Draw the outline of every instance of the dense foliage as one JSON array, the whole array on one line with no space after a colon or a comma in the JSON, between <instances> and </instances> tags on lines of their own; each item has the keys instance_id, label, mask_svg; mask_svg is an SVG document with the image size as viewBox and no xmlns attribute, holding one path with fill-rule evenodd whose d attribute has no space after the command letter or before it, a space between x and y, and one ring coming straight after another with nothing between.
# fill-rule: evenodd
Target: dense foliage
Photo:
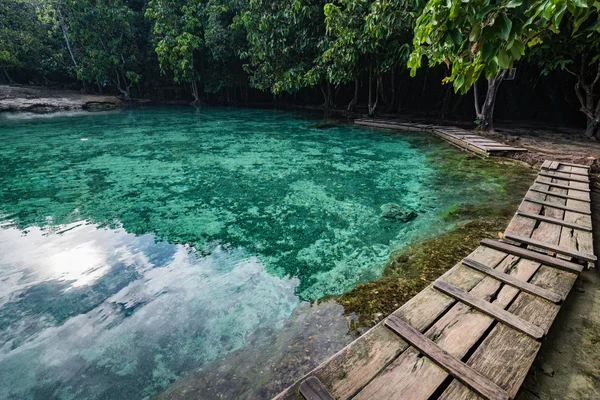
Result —
<instances>
[{"instance_id":1,"label":"dense foliage","mask_svg":"<svg viewBox=\"0 0 600 400\"><path fill-rule=\"evenodd\" d=\"M168 82L184 86L196 105L213 94L226 101L247 100L249 87L279 96L313 88L322 94L325 108L336 107L336 95L340 90L350 92L347 110L355 109L362 84L366 81L368 97L367 112L371 115L383 111L401 110L401 96L407 84L407 69L413 77L422 70L441 69L440 84L450 84L458 95L473 94L477 121L482 129L491 129L498 87L518 64L535 67L540 74L559 73L574 86L571 92L587 122L589 136L597 135L600 124L600 104L598 93L600 85L600 2L595 0L218 0L5 0L0 3L0 79L11 84L16 76L43 83L59 80L77 81L86 90L119 92L126 100L133 97L161 88L172 89ZM439 94L445 105L454 94L442 90ZM425 75L423 93L428 83Z\"/></svg>"}]
</instances>

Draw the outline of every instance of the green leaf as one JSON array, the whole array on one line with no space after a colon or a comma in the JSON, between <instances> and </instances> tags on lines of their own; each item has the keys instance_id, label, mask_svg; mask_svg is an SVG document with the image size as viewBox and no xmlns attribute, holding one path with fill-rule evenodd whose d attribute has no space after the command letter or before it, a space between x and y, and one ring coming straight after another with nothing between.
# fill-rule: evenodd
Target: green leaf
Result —
<instances>
[{"instance_id":1,"label":"green leaf","mask_svg":"<svg viewBox=\"0 0 600 400\"><path fill-rule=\"evenodd\" d=\"M494 46L491 43L487 42L483 45L482 54L483 59L486 63L489 60L494 50Z\"/></svg>"},{"instance_id":2,"label":"green leaf","mask_svg":"<svg viewBox=\"0 0 600 400\"><path fill-rule=\"evenodd\" d=\"M498 64L497 57L493 57L486 65L485 70L485 75L486 79L496 74L498 70Z\"/></svg>"},{"instance_id":3,"label":"green leaf","mask_svg":"<svg viewBox=\"0 0 600 400\"><path fill-rule=\"evenodd\" d=\"M577 7L583 8L587 8L588 6L587 2L584 0L571 0L572 3Z\"/></svg>"},{"instance_id":4,"label":"green leaf","mask_svg":"<svg viewBox=\"0 0 600 400\"><path fill-rule=\"evenodd\" d=\"M512 23L508 17L505 13L502 13L502 15L497 22L499 24L500 32L501 36L503 40L508 41L509 35L512 27Z\"/></svg>"},{"instance_id":5,"label":"green leaf","mask_svg":"<svg viewBox=\"0 0 600 400\"><path fill-rule=\"evenodd\" d=\"M506 69L509 67L510 63L510 58L507 53L504 49L499 49L498 54L498 65L500 69Z\"/></svg>"},{"instance_id":6,"label":"green leaf","mask_svg":"<svg viewBox=\"0 0 600 400\"><path fill-rule=\"evenodd\" d=\"M455 79L453 83L454 88L456 92L460 91L462 89L465 82L465 75L461 74L455 78Z\"/></svg>"},{"instance_id":7,"label":"green leaf","mask_svg":"<svg viewBox=\"0 0 600 400\"><path fill-rule=\"evenodd\" d=\"M515 8L521 6L523 2L523 0L511 0L504 6L507 8Z\"/></svg>"},{"instance_id":8,"label":"green leaf","mask_svg":"<svg viewBox=\"0 0 600 400\"><path fill-rule=\"evenodd\" d=\"M463 40L463 36L460 30L456 29L454 29L451 33L451 35L452 39L455 44L461 44Z\"/></svg>"},{"instance_id":9,"label":"green leaf","mask_svg":"<svg viewBox=\"0 0 600 400\"><path fill-rule=\"evenodd\" d=\"M525 48L524 44L520 41L516 39L510 49L510 52L512 56L515 60L519 60L524 53Z\"/></svg>"}]
</instances>

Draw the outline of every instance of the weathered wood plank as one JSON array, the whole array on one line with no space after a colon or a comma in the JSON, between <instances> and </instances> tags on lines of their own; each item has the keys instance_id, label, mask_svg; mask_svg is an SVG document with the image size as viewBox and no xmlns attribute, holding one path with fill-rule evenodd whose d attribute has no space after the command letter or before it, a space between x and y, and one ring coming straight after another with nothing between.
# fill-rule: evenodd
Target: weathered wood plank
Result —
<instances>
[{"instance_id":1,"label":"weathered wood plank","mask_svg":"<svg viewBox=\"0 0 600 400\"><path fill-rule=\"evenodd\" d=\"M335 400L319 380L315 377L309 377L300 383L299 391L302 396L307 400Z\"/></svg>"},{"instance_id":2,"label":"weathered wood plank","mask_svg":"<svg viewBox=\"0 0 600 400\"><path fill-rule=\"evenodd\" d=\"M468 361L467 364L487 377L506 390L510 398L514 398L532 364L541 345L540 342L505 325L497 324ZM480 399L477 395L457 380L453 380L447 389L440 395L439 400L469 400Z\"/></svg>"},{"instance_id":3,"label":"weathered wood plank","mask_svg":"<svg viewBox=\"0 0 600 400\"><path fill-rule=\"evenodd\" d=\"M591 167L586 165L580 164L571 163L567 162L560 162L561 165L576 167L581 168L585 168L589 170Z\"/></svg>"},{"instance_id":4,"label":"weathered wood plank","mask_svg":"<svg viewBox=\"0 0 600 400\"><path fill-rule=\"evenodd\" d=\"M346 399L353 396L376 376L382 369L406 350L409 345L401 341L380 322L374 327L330 358L321 364L302 379L312 376L316 376L336 399ZM434 321L455 303L454 299L439 292L430 285L397 310L393 314L408 322L412 326L421 331L428 329ZM483 280L483 275L476 273L458 263L442 276L451 283L468 291ZM479 247L468 256L487 265L496 265L506 258L506 254L490 248ZM278 395L276 399L300 399L298 391L298 382Z\"/></svg>"},{"instance_id":5,"label":"weathered wood plank","mask_svg":"<svg viewBox=\"0 0 600 400\"><path fill-rule=\"evenodd\" d=\"M401 386L404 393L411 393L411 399L429 399L448 376L446 372L427 359L419 358L416 350L410 348L388 366L362 391L357 395L356 400L369 399L390 399L397 398L397 392L392 391L388 382L392 381ZM428 337L453 356L462 359L467 353L482 337L493 323L494 319L482 313L474 312L471 307L459 302L443 315L426 333ZM485 277L470 291L472 295L489 300L497 293L496 304L502 307L507 307L519 291L507 285L502 286L499 281L490 277ZM500 271L509 273L517 278L525 281L530 279L539 267L539 263L510 256L503 259L495 268ZM439 278L451 284L455 284L451 277L443 276ZM464 267L455 271L473 271L469 268ZM469 276L476 275L485 276L474 271ZM487 263L479 259L475 260L485 264Z\"/></svg>"},{"instance_id":6,"label":"weathered wood plank","mask_svg":"<svg viewBox=\"0 0 600 400\"><path fill-rule=\"evenodd\" d=\"M551 163L551 161L550 160L546 160L542 163L541 168L542 169L548 169Z\"/></svg>"},{"instance_id":7,"label":"weathered wood plank","mask_svg":"<svg viewBox=\"0 0 600 400\"><path fill-rule=\"evenodd\" d=\"M554 245L544 242L530 238L525 237L508 232L507 231L504 235L505 238L522 243L538 247L582 260L587 261L591 261L593 262L597 260L596 256L592 254L589 254Z\"/></svg>"},{"instance_id":8,"label":"weathered wood plank","mask_svg":"<svg viewBox=\"0 0 600 400\"><path fill-rule=\"evenodd\" d=\"M443 281L437 280L433 283L435 288L452 297L474 308L515 329L527 334L536 339L541 339L544 335L544 331L540 328L516 316L500 307L471 295L465 291L448 284Z\"/></svg>"},{"instance_id":9,"label":"weathered wood plank","mask_svg":"<svg viewBox=\"0 0 600 400\"><path fill-rule=\"evenodd\" d=\"M580 172L576 170L574 171L573 172L572 167L565 167L564 166L556 170L556 172L567 173L571 175L586 177L589 177L589 173L587 170L583 170L583 172Z\"/></svg>"},{"instance_id":10,"label":"weathered wood plank","mask_svg":"<svg viewBox=\"0 0 600 400\"><path fill-rule=\"evenodd\" d=\"M447 373L429 360L425 359L419 359L416 350L410 348L390 364L355 397L356 400L377 398L378 399L394 398L397 394L388 383L393 381L396 385L400 385L405 393L411 393L412 399L427 399L436 391L438 386L447 378ZM462 358L487 330L494 320L485 314L472 312L471 308L461 303L457 303L436 322L432 327L427 330L426 335L449 353L458 358ZM469 290L468 286L472 286L471 294L488 299L501 288L500 282L459 264L461 266L451 275L445 275L440 278L455 286L459 286L464 290ZM499 257L486 262L481 256L489 253L481 251L485 247L480 247L468 257L478 255L476 261L490 265L503 272L513 269L520 279L529 279L540 264L518 261L516 257L509 256L501 257L503 253L495 251L494 255ZM505 308L512 299L506 299ZM473 286L475 276L477 284ZM516 269L515 264L521 265Z\"/></svg>"},{"instance_id":11,"label":"weathered wood plank","mask_svg":"<svg viewBox=\"0 0 600 400\"><path fill-rule=\"evenodd\" d=\"M484 239L479 243L482 245L517 256L542 263L542 264L563 270L578 273L583 270L583 266L561 259L553 257L527 249L503 242L490 239Z\"/></svg>"},{"instance_id":12,"label":"weathered wood plank","mask_svg":"<svg viewBox=\"0 0 600 400\"><path fill-rule=\"evenodd\" d=\"M555 218L548 217L541 215L537 215L525 212L518 210L517 214L521 216L559 225L562 226L574 229L577 229L589 232L593 231L591 226L585 226L574 223L567 222L567 221Z\"/></svg>"},{"instance_id":13,"label":"weathered wood plank","mask_svg":"<svg viewBox=\"0 0 600 400\"><path fill-rule=\"evenodd\" d=\"M590 188L579 188L574 186L557 183L552 182L548 182L541 180L539 178L534 182L537 183L544 184L549 186L554 187L572 190L576 190L584 192L590 192Z\"/></svg>"},{"instance_id":14,"label":"weathered wood plank","mask_svg":"<svg viewBox=\"0 0 600 400\"><path fill-rule=\"evenodd\" d=\"M570 248L585 253L594 254L593 243L593 237L591 232L583 232L579 230L568 229L564 228L561 233L559 243L559 246ZM566 210L564 218L565 222L589 226L591 227L592 225L591 215L584 215L584 214L567 211ZM585 202L573 199L567 199L567 206L574 209L590 211L591 210L590 203ZM580 193L569 189L567 194ZM593 262L588 262L588 267L592 267L594 266Z\"/></svg>"},{"instance_id":15,"label":"weathered wood plank","mask_svg":"<svg viewBox=\"0 0 600 400\"><path fill-rule=\"evenodd\" d=\"M559 303L563 300L561 296L549 290L544 289L529 283L515 278L511 275L500 272L468 258L464 258L462 263L483 273L526 292L536 295L554 303Z\"/></svg>"},{"instance_id":16,"label":"weathered wood plank","mask_svg":"<svg viewBox=\"0 0 600 400\"><path fill-rule=\"evenodd\" d=\"M503 390L484 376L473 370L465 364L448 353L429 339L397 317L392 316L386 320L386 325L399 335L406 341L453 376L478 393L486 399L493 400L509 400L508 394Z\"/></svg>"},{"instance_id":17,"label":"weathered wood plank","mask_svg":"<svg viewBox=\"0 0 600 400\"><path fill-rule=\"evenodd\" d=\"M591 215L591 211L574 209L567 206L563 206L552 202L542 201L533 198L527 197L525 197L524 200L530 202L534 203L548 207L551 207L566 211L575 212L588 215Z\"/></svg>"},{"instance_id":18,"label":"weathered wood plank","mask_svg":"<svg viewBox=\"0 0 600 400\"><path fill-rule=\"evenodd\" d=\"M580 176L573 176L572 177L570 173L565 173L557 172L553 173L542 171L538 173L541 176L549 177L561 180L578 182L589 183L589 179L578 177Z\"/></svg>"},{"instance_id":19,"label":"weathered wood plank","mask_svg":"<svg viewBox=\"0 0 600 400\"><path fill-rule=\"evenodd\" d=\"M546 190L540 189L533 186L528 190L557 197L568 199L572 199L581 201L586 202L590 202L589 196L583 198L578 196L577 194L573 195L563 194ZM578 192L578 193L583 196L587 196L582 192Z\"/></svg>"},{"instance_id":20,"label":"weathered wood plank","mask_svg":"<svg viewBox=\"0 0 600 400\"><path fill-rule=\"evenodd\" d=\"M523 381L539 349L540 343L535 340L508 328L504 325L498 324L492 331L468 360L467 364L486 376L508 392L511 398L515 396ZM522 292L508 310L518 316L548 331L560 307ZM542 287L550 287L565 298L576 279L576 274L541 266L531 281ZM462 400L479 398L459 381L453 381L439 398L446 400Z\"/></svg>"},{"instance_id":21,"label":"weathered wood plank","mask_svg":"<svg viewBox=\"0 0 600 400\"><path fill-rule=\"evenodd\" d=\"M556 170L559 166L559 163L556 161L551 161L549 165L548 169L552 170Z\"/></svg>"}]
</instances>

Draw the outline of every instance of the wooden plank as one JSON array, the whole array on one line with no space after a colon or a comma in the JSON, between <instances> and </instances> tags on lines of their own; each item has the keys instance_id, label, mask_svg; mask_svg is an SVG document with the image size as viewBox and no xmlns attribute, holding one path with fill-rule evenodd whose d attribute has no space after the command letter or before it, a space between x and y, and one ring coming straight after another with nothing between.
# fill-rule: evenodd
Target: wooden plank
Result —
<instances>
[{"instance_id":1,"label":"wooden plank","mask_svg":"<svg viewBox=\"0 0 600 400\"><path fill-rule=\"evenodd\" d=\"M567 177L563 176L558 173L552 173L541 171L540 171L538 175L543 176L549 177L561 180L572 181L578 182L589 183L589 179L584 179L577 176L573 177L574 176ZM566 175L570 175L570 173L562 173L560 174Z\"/></svg>"},{"instance_id":2,"label":"wooden plank","mask_svg":"<svg viewBox=\"0 0 600 400\"><path fill-rule=\"evenodd\" d=\"M530 368L540 347L540 342L517 332L499 323L485 339L466 363L473 368L488 377L505 390L514 398ZM547 332L560 308L559 306L521 292L515 301L511 304L509 311L518 316L541 327ZM577 275L548 267L541 266L531 281L540 286L551 287L565 298L576 279ZM470 400L477 397L465 386L455 379L438 399L444 400Z\"/></svg>"},{"instance_id":3,"label":"wooden plank","mask_svg":"<svg viewBox=\"0 0 600 400\"><path fill-rule=\"evenodd\" d=\"M448 376L447 372L426 358L420 358L417 349L409 348L383 370L362 390L355 396L353 400L390 399L396 398L398 393L411 393L411 400L428 399L435 393ZM487 331L494 322L494 319L482 313L472 311L470 307L458 302L440 318L424 334L454 357L462 359ZM452 275L445 275L440 278L481 298L489 298L499 291L503 294L509 286L502 287L501 282L460 264ZM524 260L520 261L515 257L494 250L493 255L482 249L486 247L480 246L469 257L504 272L510 271L521 279L528 280L539 267L539 264ZM508 297L502 297L502 306L507 307L513 299ZM452 298L432 288L446 298ZM390 386L390 382L394 382L394 386Z\"/></svg>"},{"instance_id":4,"label":"wooden plank","mask_svg":"<svg viewBox=\"0 0 600 400\"><path fill-rule=\"evenodd\" d=\"M529 150L522 148L518 148L507 146L505 147L489 148L489 150L496 151L505 151L522 152L526 152Z\"/></svg>"},{"instance_id":5,"label":"wooden plank","mask_svg":"<svg viewBox=\"0 0 600 400\"><path fill-rule=\"evenodd\" d=\"M335 400L319 380L315 377L309 377L300 383L299 390L304 399L309 400Z\"/></svg>"},{"instance_id":6,"label":"wooden plank","mask_svg":"<svg viewBox=\"0 0 600 400\"><path fill-rule=\"evenodd\" d=\"M551 164L551 161L550 160L546 160L542 163L541 168L542 169L548 169L550 164Z\"/></svg>"},{"instance_id":7,"label":"wooden plank","mask_svg":"<svg viewBox=\"0 0 600 400\"><path fill-rule=\"evenodd\" d=\"M564 220L548 217L542 215L538 215L532 214L518 210L517 214L524 217L538 220L563 226L574 229L577 229L589 232L592 232L592 228L588 226L584 226L567 222Z\"/></svg>"},{"instance_id":8,"label":"wooden plank","mask_svg":"<svg viewBox=\"0 0 600 400\"><path fill-rule=\"evenodd\" d=\"M579 164L564 162L560 162L560 165L564 165L569 166L581 168L587 168L589 170L591 167L587 165Z\"/></svg>"},{"instance_id":9,"label":"wooden plank","mask_svg":"<svg viewBox=\"0 0 600 400\"><path fill-rule=\"evenodd\" d=\"M557 183L541 181L536 179L535 183L544 184L553 187L561 188L565 189L574 190L585 192L590 192L590 189L586 188L579 188L567 185Z\"/></svg>"},{"instance_id":10,"label":"wooden plank","mask_svg":"<svg viewBox=\"0 0 600 400\"><path fill-rule=\"evenodd\" d=\"M562 301L562 297L555 293L524 281L518 279L508 274L503 273L471 259L465 258L462 263L483 273L526 292L543 298L554 303L559 303Z\"/></svg>"},{"instance_id":11,"label":"wooden plank","mask_svg":"<svg viewBox=\"0 0 600 400\"><path fill-rule=\"evenodd\" d=\"M397 317L392 316L386 320L386 325L414 347L445 370L451 375L472 389L486 399L491 400L509 400L509 396L505 391L481 374L475 371L459 360L454 357L416 330ZM405 397L399 394L399 397Z\"/></svg>"},{"instance_id":12,"label":"wooden plank","mask_svg":"<svg viewBox=\"0 0 600 400\"><path fill-rule=\"evenodd\" d=\"M544 335L544 330L514 315L500 307L476 297L461 289L437 279L434 283L435 288L475 309L488 315L499 321L536 339L541 339Z\"/></svg>"},{"instance_id":13,"label":"wooden plank","mask_svg":"<svg viewBox=\"0 0 600 400\"><path fill-rule=\"evenodd\" d=\"M316 376L336 399L345 399L353 397L388 365L398 359L399 354L405 355L409 345L403 341L399 341L396 335L388 329L380 322L364 334L341 350L329 359L325 361L303 378L310 376ZM423 290L397 310L393 314L408 322L412 326L421 331L427 331L435 321L456 303L454 299L434 289L430 285ZM458 263L441 277L446 279L453 284L465 290L470 290L481 282L484 276ZM506 254L493 249L480 246L468 256L487 265L496 265L506 258ZM300 399L297 382L278 395L277 400L295 400ZM387 379L382 384L383 389L396 390L387 386ZM469 317L474 317L473 313L467 313Z\"/></svg>"},{"instance_id":14,"label":"wooden plank","mask_svg":"<svg viewBox=\"0 0 600 400\"><path fill-rule=\"evenodd\" d=\"M596 261L597 257L592 254L588 254L566 248L550 244L537 240L530 238L525 237L508 232L507 231L504 235L505 238L526 244L538 247L558 253L582 260L587 261Z\"/></svg>"},{"instance_id":15,"label":"wooden plank","mask_svg":"<svg viewBox=\"0 0 600 400\"><path fill-rule=\"evenodd\" d=\"M562 173L579 176L585 177L589 177L589 172L581 172L569 171L561 169L557 169L556 172ZM570 167L569 167L567 168L572 168Z\"/></svg>"},{"instance_id":16,"label":"wooden plank","mask_svg":"<svg viewBox=\"0 0 600 400\"><path fill-rule=\"evenodd\" d=\"M583 266L561 259L550 256L503 242L489 239L483 239L479 244L498 250L521 257L542 263L542 264L563 270L572 272L579 273L583 270Z\"/></svg>"},{"instance_id":17,"label":"wooden plank","mask_svg":"<svg viewBox=\"0 0 600 400\"><path fill-rule=\"evenodd\" d=\"M551 161L549 165L548 169L553 170L554 170L558 169L559 165L560 164L556 161Z\"/></svg>"},{"instance_id":18,"label":"wooden plank","mask_svg":"<svg viewBox=\"0 0 600 400\"><path fill-rule=\"evenodd\" d=\"M589 198L582 198L566 194L562 194L557 192L554 192L537 188L533 186L529 188L529 190L544 194L567 199L572 199L585 202L591 202Z\"/></svg>"},{"instance_id":19,"label":"wooden plank","mask_svg":"<svg viewBox=\"0 0 600 400\"><path fill-rule=\"evenodd\" d=\"M581 210L572 208L554 203L551 202L538 200L530 197L525 197L524 200L530 202L545 206L567 211L579 213L587 215L591 215L591 211L587 210Z\"/></svg>"}]
</instances>

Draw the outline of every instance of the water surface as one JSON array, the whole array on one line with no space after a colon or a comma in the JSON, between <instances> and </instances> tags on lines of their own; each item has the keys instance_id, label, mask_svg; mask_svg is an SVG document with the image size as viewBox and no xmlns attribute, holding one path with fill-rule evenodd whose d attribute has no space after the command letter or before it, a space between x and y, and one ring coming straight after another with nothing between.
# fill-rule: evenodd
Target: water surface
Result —
<instances>
[{"instance_id":1,"label":"water surface","mask_svg":"<svg viewBox=\"0 0 600 400\"><path fill-rule=\"evenodd\" d=\"M150 397L192 371L202 371L208 382L216 382L223 369L234 367L243 373L227 378L237 397L267 396L283 388L298 371L310 367L351 340L343 307L332 301L312 302L325 296L340 294L378 277L391 251L417 240L449 230L459 220L444 218L459 205L503 202L506 179L497 167L481 170L472 166L482 163L430 135L369 129L281 111L175 107L68 115L7 114L0 119L0 398L79 399L133 399ZM200 398L219 397L208 385Z\"/></svg>"}]
</instances>

